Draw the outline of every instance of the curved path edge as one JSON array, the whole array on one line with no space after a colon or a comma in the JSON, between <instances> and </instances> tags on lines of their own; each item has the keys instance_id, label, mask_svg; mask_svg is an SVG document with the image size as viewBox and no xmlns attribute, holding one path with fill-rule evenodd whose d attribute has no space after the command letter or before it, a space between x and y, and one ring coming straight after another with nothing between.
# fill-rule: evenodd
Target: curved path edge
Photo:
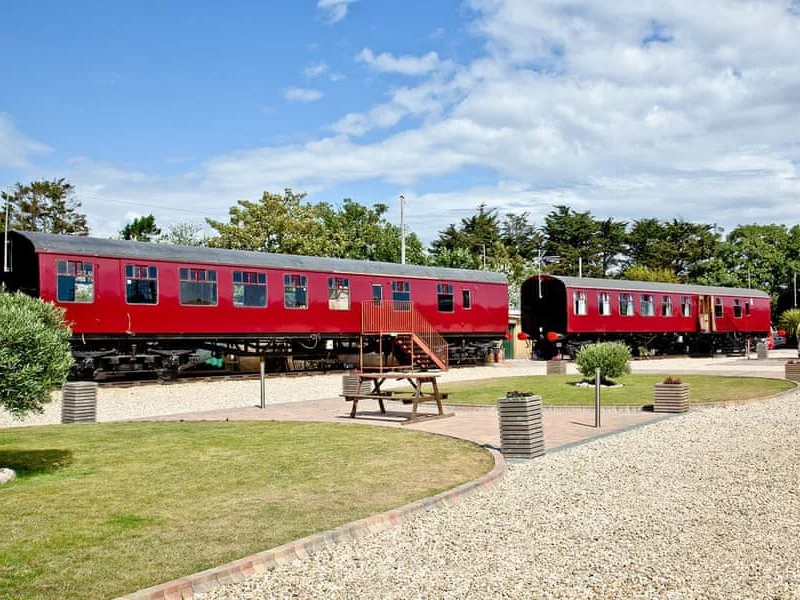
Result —
<instances>
[{"instance_id":1,"label":"curved path edge","mask_svg":"<svg viewBox=\"0 0 800 600\"><path fill-rule=\"evenodd\" d=\"M507 471L506 461L500 452L493 448L487 447L494 460L494 467L483 476L436 495L418 500L400 507L342 525L334 529L318 533L233 561L229 563L135 592L118 598L117 600L180 600L197 598L218 586L241 581L250 576L262 573L278 565L294 563L306 558L312 553L344 541L360 537L397 526L421 513L450 506L477 493L490 489L503 479Z\"/></svg>"}]
</instances>

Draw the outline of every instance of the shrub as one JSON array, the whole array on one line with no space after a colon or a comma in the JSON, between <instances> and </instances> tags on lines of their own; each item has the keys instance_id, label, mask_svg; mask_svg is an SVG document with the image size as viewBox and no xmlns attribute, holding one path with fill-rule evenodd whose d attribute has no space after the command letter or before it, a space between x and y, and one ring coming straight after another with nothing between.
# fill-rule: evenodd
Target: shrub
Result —
<instances>
[{"instance_id":1,"label":"shrub","mask_svg":"<svg viewBox=\"0 0 800 600\"><path fill-rule=\"evenodd\" d=\"M576 364L579 371L585 378L594 378L596 369L601 368L601 376L603 380L614 379L630 372L631 351L625 344L618 342L605 342L601 343L586 345L576 354Z\"/></svg>"},{"instance_id":2,"label":"shrub","mask_svg":"<svg viewBox=\"0 0 800 600\"><path fill-rule=\"evenodd\" d=\"M22 417L31 412L36 413L42 412L44 404L50 401L50 391L63 384L73 363L68 340L71 332L64 320L64 311L50 303L20 293L10 294L0 291L0 405L17 417Z\"/></svg>"},{"instance_id":3,"label":"shrub","mask_svg":"<svg viewBox=\"0 0 800 600\"><path fill-rule=\"evenodd\" d=\"M793 308L785 311L781 314L779 321L779 327L785 330L788 336L796 335L800 335L800 309Z\"/></svg>"},{"instance_id":4,"label":"shrub","mask_svg":"<svg viewBox=\"0 0 800 600\"><path fill-rule=\"evenodd\" d=\"M662 383L667 384L680 384L682 383L680 379L676 377L671 376L667 376Z\"/></svg>"}]
</instances>

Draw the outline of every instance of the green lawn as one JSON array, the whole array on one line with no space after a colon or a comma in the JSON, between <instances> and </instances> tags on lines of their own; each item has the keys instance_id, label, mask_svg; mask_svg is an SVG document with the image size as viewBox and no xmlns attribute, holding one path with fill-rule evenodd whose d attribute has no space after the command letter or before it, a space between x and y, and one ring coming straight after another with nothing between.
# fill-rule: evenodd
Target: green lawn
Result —
<instances>
[{"instance_id":1,"label":"green lawn","mask_svg":"<svg viewBox=\"0 0 800 600\"><path fill-rule=\"evenodd\" d=\"M583 388L573 385L582 379L580 375L534 375L536 376L501 378L446 384L440 387L450 395L447 402L451 404L468 404L491 405L511 391L531 392L541 396L544 404L555 405L594 405L594 387ZM785 380L749 377L728 377L697 375L680 375L681 382L690 384L690 403L697 403L760 398L793 388L794 384ZM617 379L614 383L621 383L622 387L602 388L600 401L604 405L635 406L652 405L653 385L664 381L665 375L631 374Z\"/></svg>"},{"instance_id":2,"label":"green lawn","mask_svg":"<svg viewBox=\"0 0 800 600\"><path fill-rule=\"evenodd\" d=\"M0 465L16 469L19 479L0 488L0 514L5 516L0 541L0 598L29 599L110 598L208 568L440 492L490 471L493 462L487 451L467 442L398 429L330 424L266 422L227 422L223 423L150 423L67 425L0 430Z\"/></svg>"}]
</instances>

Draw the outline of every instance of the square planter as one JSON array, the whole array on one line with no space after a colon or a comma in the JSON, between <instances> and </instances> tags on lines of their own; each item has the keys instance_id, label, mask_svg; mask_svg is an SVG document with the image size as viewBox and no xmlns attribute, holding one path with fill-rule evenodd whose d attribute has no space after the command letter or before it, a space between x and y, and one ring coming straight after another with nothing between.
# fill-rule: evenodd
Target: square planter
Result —
<instances>
[{"instance_id":1,"label":"square planter","mask_svg":"<svg viewBox=\"0 0 800 600\"><path fill-rule=\"evenodd\" d=\"M785 379L797 382L800 382L800 363L785 363Z\"/></svg>"},{"instance_id":2,"label":"square planter","mask_svg":"<svg viewBox=\"0 0 800 600\"><path fill-rule=\"evenodd\" d=\"M566 368L567 364L566 361L560 360L556 361L552 360L548 360L546 364L546 374L551 375L566 375Z\"/></svg>"},{"instance_id":3,"label":"square planter","mask_svg":"<svg viewBox=\"0 0 800 600\"><path fill-rule=\"evenodd\" d=\"M519 397L509 397L498 399L497 404L501 445L501 453L508 458L520 458L529 459L544 455L544 442L542 420L542 407L541 396L535 395L530 395Z\"/></svg>"},{"instance_id":4,"label":"square planter","mask_svg":"<svg viewBox=\"0 0 800 600\"><path fill-rule=\"evenodd\" d=\"M654 385L654 412L668 412L672 413L687 412L689 404L689 384L684 383L678 384L669 383L671 384L660 383Z\"/></svg>"}]
</instances>

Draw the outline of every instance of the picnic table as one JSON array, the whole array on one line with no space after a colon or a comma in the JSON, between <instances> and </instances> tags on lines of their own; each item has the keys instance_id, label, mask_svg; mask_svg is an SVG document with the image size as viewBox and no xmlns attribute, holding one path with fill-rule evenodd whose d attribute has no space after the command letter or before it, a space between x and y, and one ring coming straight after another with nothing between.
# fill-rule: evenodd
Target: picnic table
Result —
<instances>
[{"instance_id":1,"label":"picnic table","mask_svg":"<svg viewBox=\"0 0 800 600\"><path fill-rule=\"evenodd\" d=\"M405 403L412 405L411 414L403 423L408 423L422 419L441 418L450 416L454 413L444 414L442 402L447 396L439 391L437 380L440 374L403 372L383 372L381 373L359 373L354 375L358 380L358 385L342 394L346 401L352 402L350 417L355 418L358 407L358 402L365 399L373 399L378 401L380 412L386 415L385 400L401 400ZM395 389L385 390L381 387L387 380L398 381L406 380L411 386L412 390ZM437 405L438 413L434 415L428 414L418 415L417 410L420 403L434 401ZM424 386L430 386L427 391Z\"/></svg>"}]
</instances>

